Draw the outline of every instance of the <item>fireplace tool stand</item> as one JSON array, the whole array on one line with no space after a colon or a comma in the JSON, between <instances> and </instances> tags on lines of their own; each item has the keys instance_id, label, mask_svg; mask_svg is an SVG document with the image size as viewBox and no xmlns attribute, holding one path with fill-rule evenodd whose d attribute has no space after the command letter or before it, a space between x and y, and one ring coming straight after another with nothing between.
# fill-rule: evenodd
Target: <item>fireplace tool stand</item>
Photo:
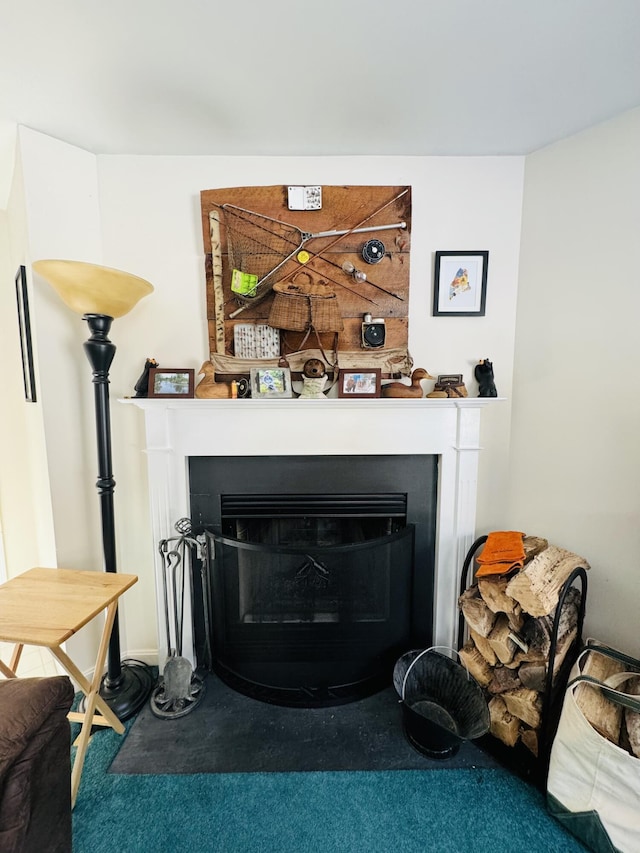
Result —
<instances>
[{"instance_id":1,"label":"fireplace tool stand","mask_svg":"<svg viewBox=\"0 0 640 853\"><path fill-rule=\"evenodd\" d=\"M150 706L154 716L165 719L174 719L182 717L194 710L205 695L205 681L193 671L190 661L182 655L185 587L185 573L187 562L191 565L191 556L200 549L200 543L190 535L192 531L190 519L181 519L174 525L180 536L161 540L158 547L162 562L164 605L168 656L162 675L150 696Z\"/></svg>"}]
</instances>

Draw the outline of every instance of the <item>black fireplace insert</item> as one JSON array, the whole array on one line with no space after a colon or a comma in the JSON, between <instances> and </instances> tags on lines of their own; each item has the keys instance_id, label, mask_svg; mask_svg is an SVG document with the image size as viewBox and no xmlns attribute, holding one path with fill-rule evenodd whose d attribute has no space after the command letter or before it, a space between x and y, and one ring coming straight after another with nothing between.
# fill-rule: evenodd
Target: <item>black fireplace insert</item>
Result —
<instances>
[{"instance_id":1,"label":"black fireplace insert","mask_svg":"<svg viewBox=\"0 0 640 853\"><path fill-rule=\"evenodd\" d=\"M437 456L402 456L314 457L193 457L189 460L192 525L206 544L204 565L194 574L195 634L199 659L237 690L265 701L288 705L317 706L352 701L389 685L395 659L407 649L431 642L432 623L437 471Z\"/></svg>"}]
</instances>

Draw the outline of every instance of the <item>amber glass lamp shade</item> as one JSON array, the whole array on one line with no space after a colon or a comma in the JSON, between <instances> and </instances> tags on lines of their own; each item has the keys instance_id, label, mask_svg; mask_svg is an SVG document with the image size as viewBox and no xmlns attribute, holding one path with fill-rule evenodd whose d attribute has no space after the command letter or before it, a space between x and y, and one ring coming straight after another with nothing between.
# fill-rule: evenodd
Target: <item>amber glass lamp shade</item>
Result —
<instances>
[{"instance_id":1,"label":"amber glass lamp shade","mask_svg":"<svg viewBox=\"0 0 640 853\"><path fill-rule=\"evenodd\" d=\"M66 305L73 311L81 315L90 314L101 314L116 318L126 314L145 296L151 293L154 288L148 281L126 272L86 262L66 260L40 260L33 263L33 269L51 285Z\"/></svg>"}]
</instances>

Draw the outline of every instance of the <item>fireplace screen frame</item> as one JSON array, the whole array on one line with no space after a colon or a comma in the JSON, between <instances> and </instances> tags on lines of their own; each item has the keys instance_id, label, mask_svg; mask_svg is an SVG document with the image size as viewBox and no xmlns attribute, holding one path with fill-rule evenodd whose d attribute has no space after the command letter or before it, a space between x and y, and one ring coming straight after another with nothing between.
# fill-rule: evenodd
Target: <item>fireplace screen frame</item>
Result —
<instances>
[{"instance_id":1,"label":"fireplace screen frame","mask_svg":"<svg viewBox=\"0 0 640 853\"><path fill-rule=\"evenodd\" d=\"M353 544L322 546L317 548L268 546L205 533L212 602L212 669L231 686L248 695L280 704L308 706L338 704L371 694L388 685L389 672L409 641L414 529L410 524L395 533ZM249 607L254 580L260 588L258 598L264 595L265 586L276 594L276 606Z\"/></svg>"}]
</instances>

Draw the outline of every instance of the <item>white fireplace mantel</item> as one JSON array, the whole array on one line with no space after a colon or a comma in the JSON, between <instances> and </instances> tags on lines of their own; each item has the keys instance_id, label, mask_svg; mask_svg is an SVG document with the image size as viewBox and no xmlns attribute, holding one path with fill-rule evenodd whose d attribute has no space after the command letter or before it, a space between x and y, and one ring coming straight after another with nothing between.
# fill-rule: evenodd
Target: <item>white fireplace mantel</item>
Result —
<instances>
[{"instance_id":1,"label":"white fireplace mantel","mask_svg":"<svg viewBox=\"0 0 640 853\"><path fill-rule=\"evenodd\" d=\"M156 546L161 540L175 535L175 521L189 515L188 457L193 456L379 455L426 454L439 456L435 570L434 644L452 646L455 642L459 574L465 556L475 537L477 479L481 409L502 398L344 400L340 399L308 400L179 400L134 398L119 401L135 405L144 411L152 531L155 560L160 663L166 656L161 560ZM193 661L192 638L186 634L191 621L186 617L183 653Z\"/></svg>"}]
</instances>

